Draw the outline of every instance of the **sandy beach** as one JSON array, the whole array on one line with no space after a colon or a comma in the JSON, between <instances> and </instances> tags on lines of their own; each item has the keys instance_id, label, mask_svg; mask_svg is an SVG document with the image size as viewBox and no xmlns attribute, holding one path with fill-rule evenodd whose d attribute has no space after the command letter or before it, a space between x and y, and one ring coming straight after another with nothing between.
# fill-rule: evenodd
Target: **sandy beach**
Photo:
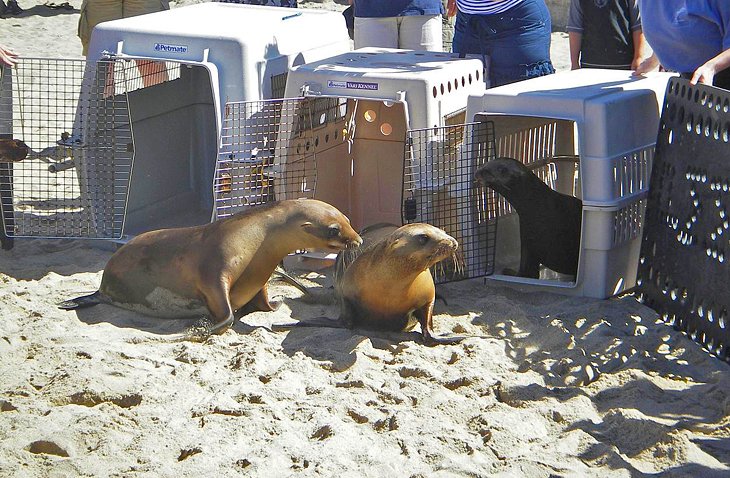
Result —
<instances>
[{"instance_id":1,"label":"sandy beach","mask_svg":"<svg viewBox=\"0 0 730 478\"><path fill-rule=\"evenodd\" d=\"M159 477L242 476L267 477L309 476L374 477L730 477L730 368L683 335L662 323L655 312L630 297L602 300L520 290L480 279L445 284L438 289L449 305L437 301L434 319L436 333L474 336L457 345L425 347L418 332L396 334L319 328L271 331L271 324L305 317L338 316L337 307L324 300L312 303L291 286L275 282L269 291L285 300L279 311L250 313L226 332L203 343L159 343L158 338L185 330L191 321L155 319L106 305L75 311L58 310L56 303L97 289L111 251L83 241L16 239L14 249L0 253L0 477ZM81 0L69 0L70 9L53 9L31 0L19 0L26 13L0 20L0 41L24 57L81 58L81 45L76 35ZM566 33L553 33L553 61L559 71L569 67ZM329 284L319 273L301 274L301 280L313 287ZM301 2L301 7L343 10L343 4Z\"/></svg>"}]
</instances>

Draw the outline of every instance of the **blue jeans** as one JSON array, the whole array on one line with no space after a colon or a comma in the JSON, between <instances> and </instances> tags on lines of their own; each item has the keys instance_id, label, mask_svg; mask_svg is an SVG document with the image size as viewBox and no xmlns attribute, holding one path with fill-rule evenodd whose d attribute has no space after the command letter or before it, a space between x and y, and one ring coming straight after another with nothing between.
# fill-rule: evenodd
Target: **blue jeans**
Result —
<instances>
[{"instance_id":1,"label":"blue jeans","mask_svg":"<svg viewBox=\"0 0 730 478\"><path fill-rule=\"evenodd\" d=\"M550 60L551 23L549 11L543 0L525 0L514 7L502 13L489 15L474 15L457 12L452 49L453 52L463 55L480 55L487 66L488 86L493 87L556 72Z\"/></svg>"}]
</instances>

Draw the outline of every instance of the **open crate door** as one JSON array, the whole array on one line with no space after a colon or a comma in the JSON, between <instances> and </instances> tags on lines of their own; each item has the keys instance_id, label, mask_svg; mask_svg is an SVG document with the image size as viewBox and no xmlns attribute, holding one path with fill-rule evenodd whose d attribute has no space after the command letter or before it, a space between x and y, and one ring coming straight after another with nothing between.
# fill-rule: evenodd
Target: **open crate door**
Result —
<instances>
[{"instance_id":1,"label":"open crate door","mask_svg":"<svg viewBox=\"0 0 730 478\"><path fill-rule=\"evenodd\" d=\"M23 58L15 68L4 68L0 84L0 139L20 139L30 148L27 156L19 162L0 162L0 194L2 198L2 224L7 237L85 238L116 239L122 237L134 152L127 96L128 87L140 76L133 61L105 60L89 65L83 60L41 59Z\"/></svg>"},{"instance_id":2,"label":"open crate door","mask_svg":"<svg viewBox=\"0 0 730 478\"><path fill-rule=\"evenodd\" d=\"M494 127L490 121L408 131L405 149L403 184L403 223L425 222L443 229L460 243L455 262L444 261L436 265L433 272L436 283L486 276L493 274L497 220L496 211L496 193L475 182L475 173L478 167L495 156Z\"/></svg>"},{"instance_id":3,"label":"open crate door","mask_svg":"<svg viewBox=\"0 0 730 478\"><path fill-rule=\"evenodd\" d=\"M229 216L248 207L276 200L303 198L314 198L316 182L316 151L319 142L313 138L313 132L334 120L327 108L320 114L316 114L318 104L336 101L332 99L301 98L255 101L226 103L214 184L215 208L217 218Z\"/></svg>"}]
</instances>

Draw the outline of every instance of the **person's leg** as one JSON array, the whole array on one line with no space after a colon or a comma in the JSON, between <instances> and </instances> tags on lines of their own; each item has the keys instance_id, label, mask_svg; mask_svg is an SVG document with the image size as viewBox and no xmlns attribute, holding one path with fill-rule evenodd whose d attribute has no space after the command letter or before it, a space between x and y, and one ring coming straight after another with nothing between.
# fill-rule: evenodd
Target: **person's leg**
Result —
<instances>
[{"instance_id":1,"label":"person's leg","mask_svg":"<svg viewBox=\"0 0 730 478\"><path fill-rule=\"evenodd\" d=\"M81 11L78 28L78 35L81 39L83 50L82 52L84 56L88 56L88 49L89 43L93 29L96 25L103 22L122 18L123 12L123 0L84 0L81 7Z\"/></svg>"},{"instance_id":2,"label":"person's leg","mask_svg":"<svg viewBox=\"0 0 730 478\"><path fill-rule=\"evenodd\" d=\"M476 30L474 25L479 16L467 14L457 11L454 29L454 34L452 42L452 52L462 55L482 55L484 52L484 47Z\"/></svg>"},{"instance_id":3,"label":"person's leg","mask_svg":"<svg viewBox=\"0 0 730 478\"><path fill-rule=\"evenodd\" d=\"M377 18L355 17L354 22L354 48L373 47L398 48L398 32L397 17Z\"/></svg>"},{"instance_id":4,"label":"person's leg","mask_svg":"<svg viewBox=\"0 0 730 478\"><path fill-rule=\"evenodd\" d=\"M486 51L490 58L489 78L491 86L498 86L555 72L550 59L551 23L549 12L543 0L526 0L503 13L491 15L481 15L478 23L480 32L486 40Z\"/></svg>"},{"instance_id":5,"label":"person's leg","mask_svg":"<svg viewBox=\"0 0 730 478\"><path fill-rule=\"evenodd\" d=\"M414 15L400 17L399 34L399 44L398 48L414 50L443 51L442 28L442 24L441 15Z\"/></svg>"},{"instance_id":6,"label":"person's leg","mask_svg":"<svg viewBox=\"0 0 730 478\"><path fill-rule=\"evenodd\" d=\"M122 12L123 18L127 18L144 14L153 13L169 9L169 0L123 0L123 10ZM146 60L138 60L136 63L140 72L144 87L152 86L166 81L168 77L165 63Z\"/></svg>"}]
</instances>

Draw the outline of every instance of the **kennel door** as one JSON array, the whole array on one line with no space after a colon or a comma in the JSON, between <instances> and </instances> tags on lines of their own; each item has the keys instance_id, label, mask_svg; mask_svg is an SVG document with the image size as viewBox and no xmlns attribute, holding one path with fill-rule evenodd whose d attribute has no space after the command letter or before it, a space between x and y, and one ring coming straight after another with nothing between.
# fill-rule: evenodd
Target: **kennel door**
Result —
<instances>
[{"instance_id":1,"label":"kennel door","mask_svg":"<svg viewBox=\"0 0 730 478\"><path fill-rule=\"evenodd\" d=\"M319 101L332 102L329 98L320 99L304 97L254 101L232 102L226 104L221 132L221 138L214 182L215 213L218 218L229 216L246 208L276 200L314 197L316 182L316 167L315 152L317 145L313 138L313 130L324 126L330 121L327 115L314 115L314 106Z\"/></svg>"},{"instance_id":2,"label":"kennel door","mask_svg":"<svg viewBox=\"0 0 730 478\"><path fill-rule=\"evenodd\" d=\"M103 60L93 64L81 60L22 58L14 69L3 69L0 87L0 138L16 138L28 145L27 154L22 160L12 161L0 157L0 194L2 198L2 223L5 233L12 237L83 238L117 239L122 236L134 151L126 90L133 63L121 61Z\"/></svg>"},{"instance_id":3,"label":"kennel door","mask_svg":"<svg viewBox=\"0 0 730 478\"><path fill-rule=\"evenodd\" d=\"M497 225L496 204L496 193L475 182L475 173L478 167L495 156L494 126L491 121L420 129L408 130L405 148L402 197L402 218L404 224L418 222L428 223L444 230L459 242L456 260L452 263L444 261L434 267L434 278L437 283L493 275Z\"/></svg>"}]
</instances>

